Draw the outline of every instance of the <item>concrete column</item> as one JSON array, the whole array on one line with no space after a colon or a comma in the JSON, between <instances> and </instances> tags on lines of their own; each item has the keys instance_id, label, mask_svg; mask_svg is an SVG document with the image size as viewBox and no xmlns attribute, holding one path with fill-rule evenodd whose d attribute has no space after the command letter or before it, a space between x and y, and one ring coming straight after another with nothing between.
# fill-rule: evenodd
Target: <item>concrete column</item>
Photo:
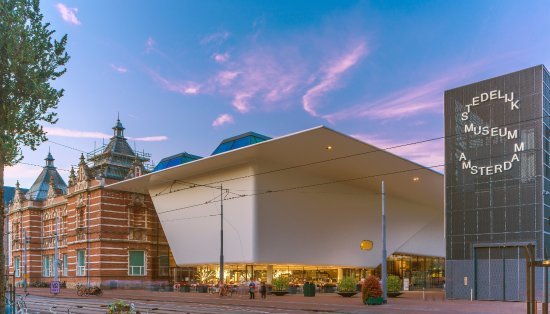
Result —
<instances>
[{"instance_id":1,"label":"concrete column","mask_svg":"<svg viewBox=\"0 0 550 314\"><path fill-rule=\"evenodd\" d=\"M338 282L343 279L344 275L344 273L343 268L338 268L337 279Z\"/></svg>"},{"instance_id":2,"label":"concrete column","mask_svg":"<svg viewBox=\"0 0 550 314\"><path fill-rule=\"evenodd\" d=\"M273 265L267 265L267 284L271 284L272 283L273 275Z\"/></svg>"}]
</instances>

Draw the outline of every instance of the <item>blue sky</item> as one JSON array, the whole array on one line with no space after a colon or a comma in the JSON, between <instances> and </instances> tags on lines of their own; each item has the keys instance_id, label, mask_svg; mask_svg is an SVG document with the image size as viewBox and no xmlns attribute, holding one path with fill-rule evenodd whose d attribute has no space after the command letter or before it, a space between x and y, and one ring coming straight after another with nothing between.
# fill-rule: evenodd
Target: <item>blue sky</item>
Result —
<instances>
[{"instance_id":1,"label":"blue sky","mask_svg":"<svg viewBox=\"0 0 550 314\"><path fill-rule=\"evenodd\" d=\"M109 139L118 113L132 145L151 154L155 163L166 156L185 151L202 156L208 156L222 139L249 131L275 137L320 125L325 125L383 148L436 137L443 136L443 90L540 64L550 65L550 6L548 1L316 1L43 1L41 6L46 21L50 22L57 35L69 34L68 52L71 56L67 73L54 84L67 90L58 107L59 123L46 126L51 141L89 152ZM14 185L18 178L23 187L29 187L42 169L31 164L44 165L44 160L50 148L58 167L65 170L78 163L79 151L46 142L35 151L24 150L24 163L6 170L5 185ZM392 152L427 166L443 164L443 140L405 147ZM60 171L65 179L69 173Z\"/></svg>"}]
</instances>

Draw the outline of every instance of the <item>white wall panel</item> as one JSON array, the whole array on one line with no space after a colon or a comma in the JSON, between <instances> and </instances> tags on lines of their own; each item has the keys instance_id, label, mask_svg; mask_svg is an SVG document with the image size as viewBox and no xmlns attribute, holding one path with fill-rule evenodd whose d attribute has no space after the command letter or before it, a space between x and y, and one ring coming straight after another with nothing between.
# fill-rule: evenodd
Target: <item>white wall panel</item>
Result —
<instances>
[{"instance_id":1,"label":"white wall panel","mask_svg":"<svg viewBox=\"0 0 550 314\"><path fill-rule=\"evenodd\" d=\"M220 216L204 217L210 215L216 215L220 214L219 190L200 186L171 193L155 196L160 192L165 193L185 188L185 184L178 183L173 185L171 182L151 188L150 192L157 212L177 264L184 265L210 263L218 263L220 251ZM252 261L252 250L254 237L252 233L254 217L254 202L253 197L244 197L236 199L224 201L224 257L226 263L240 263ZM244 176L252 174L252 168L247 165L234 168L221 170L197 177L181 180L201 184L205 184L226 179ZM242 194L251 193L254 189L254 177L222 183L225 189ZM211 203L188 208L185 207L204 203L212 199ZM236 195L230 193L229 198Z\"/></svg>"}]
</instances>

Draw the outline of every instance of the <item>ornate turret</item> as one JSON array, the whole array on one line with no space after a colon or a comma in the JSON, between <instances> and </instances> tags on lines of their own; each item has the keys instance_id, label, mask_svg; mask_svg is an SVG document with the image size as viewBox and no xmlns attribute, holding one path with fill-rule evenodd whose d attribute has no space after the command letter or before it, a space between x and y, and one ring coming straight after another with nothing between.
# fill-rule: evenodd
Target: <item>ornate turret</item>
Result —
<instances>
[{"instance_id":1,"label":"ornate turret","mask_svg":"<svg viewBox=\"0 0 550 314\"><path fill-rule=\"evenodd\" d=\"M119 117L117 117L117 122L113 128L113 136L116 137L124 138L124 129L125 129L120 121Z\"/></svg>"},{"instance_id":2,"label":"ornate turret","mask_svg":"<svg viewBox=\"0 0 550 314\"><path fill-rule=\"evenodd\" d=\"M68 184L69 187L71 187L75 185L77 181L76 178L75 172L73 167L71 166L69 177Z\"/></svg>"},{"instance_id":3,"label":"ornate turret","mask_svg":"<svg viewBox=\"0 0 550 314\"><path fill-rule=\"evenodd\" d=\"M25 194L23 190L20 188L20 184L18 180L17 180L16 184L14 197L12 201L15 204L20 204L26 200Z\"/></svg>"},{"instance_id":4,"label":"ornate turret","mask_svg":"<svg viewBox=\"0 0 550 314\"><path fill-rule=\"evenodd\" d=\"M108 144L101 147L87 154L89 162L92 162L91 168L97 179L104 178L119 180L123 180L129 176L129 172L135 172L135 168L134 163L137 162L142 165L150 160L150 155L145 153L135 152L130 146L124 136L124 128L118 117L116 123L113 129L113 135ZM142 166L141 170L146 170Z\"/></svg>"},{"instance_id":5,"label":"ornate turret","mask_svg":"<svg viewBox=\"0 0 550 314\"><path fill-rule=\"evenodd\" d=\"M87 181L93 178L92 173L91 175L91 170L88 166L86 162L83 154L81 154L80 159L80 161L78 167L78 177L76 181L76 182Z\"/></svg>"},{"instance_id":6,"label":"ornate turret","mask_svg":"<svg viewBox=\"0 0 550 314\"><path fill-rule=\"evenodd\" d=\"M58 172L54 164L54 159L50 151L45 159L46 164L40 174L26 194L26 198L30 200L42 201L47 199L50 188L50 182L53 184L54 190L60 193L66 193L67 188L66 184Z\"/></svg>"}]
</instances>

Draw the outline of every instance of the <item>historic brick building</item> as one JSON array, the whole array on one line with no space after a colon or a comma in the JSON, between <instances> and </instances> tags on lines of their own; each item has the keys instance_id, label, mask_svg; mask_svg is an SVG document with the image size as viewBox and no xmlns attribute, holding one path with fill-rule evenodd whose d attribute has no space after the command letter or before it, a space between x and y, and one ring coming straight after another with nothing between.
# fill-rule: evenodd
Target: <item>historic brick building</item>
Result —
<instances>
[{"instance_id":1,"label":"historic brick building","mask_svg":"<svg viewBox=\"0 0 550 314\"><path fill-rule=\"evenodd\" d=\"M54 265L57 259L59 280L70 286L80 283L112 287L141 286L157 282L167 282L169 277L169 248L163 231L149 196L115 191L104 188L107 184L146 173L145 163L149 161L149 155L132 150L124 136L124 128L118 119L113 129L113 135L108 144L87 154L87 160L81 155L76 174L72 167L67 185L57 171L52 155L48 153L45 166L33 185L25 194L17 183L14 199L9 206L9 257L10 273L14 273L17 281L23 282L26 264L27 283L53 281ZM56 230L58 230L58 258L54 256Z\"/></svg>"}]
</instances>

